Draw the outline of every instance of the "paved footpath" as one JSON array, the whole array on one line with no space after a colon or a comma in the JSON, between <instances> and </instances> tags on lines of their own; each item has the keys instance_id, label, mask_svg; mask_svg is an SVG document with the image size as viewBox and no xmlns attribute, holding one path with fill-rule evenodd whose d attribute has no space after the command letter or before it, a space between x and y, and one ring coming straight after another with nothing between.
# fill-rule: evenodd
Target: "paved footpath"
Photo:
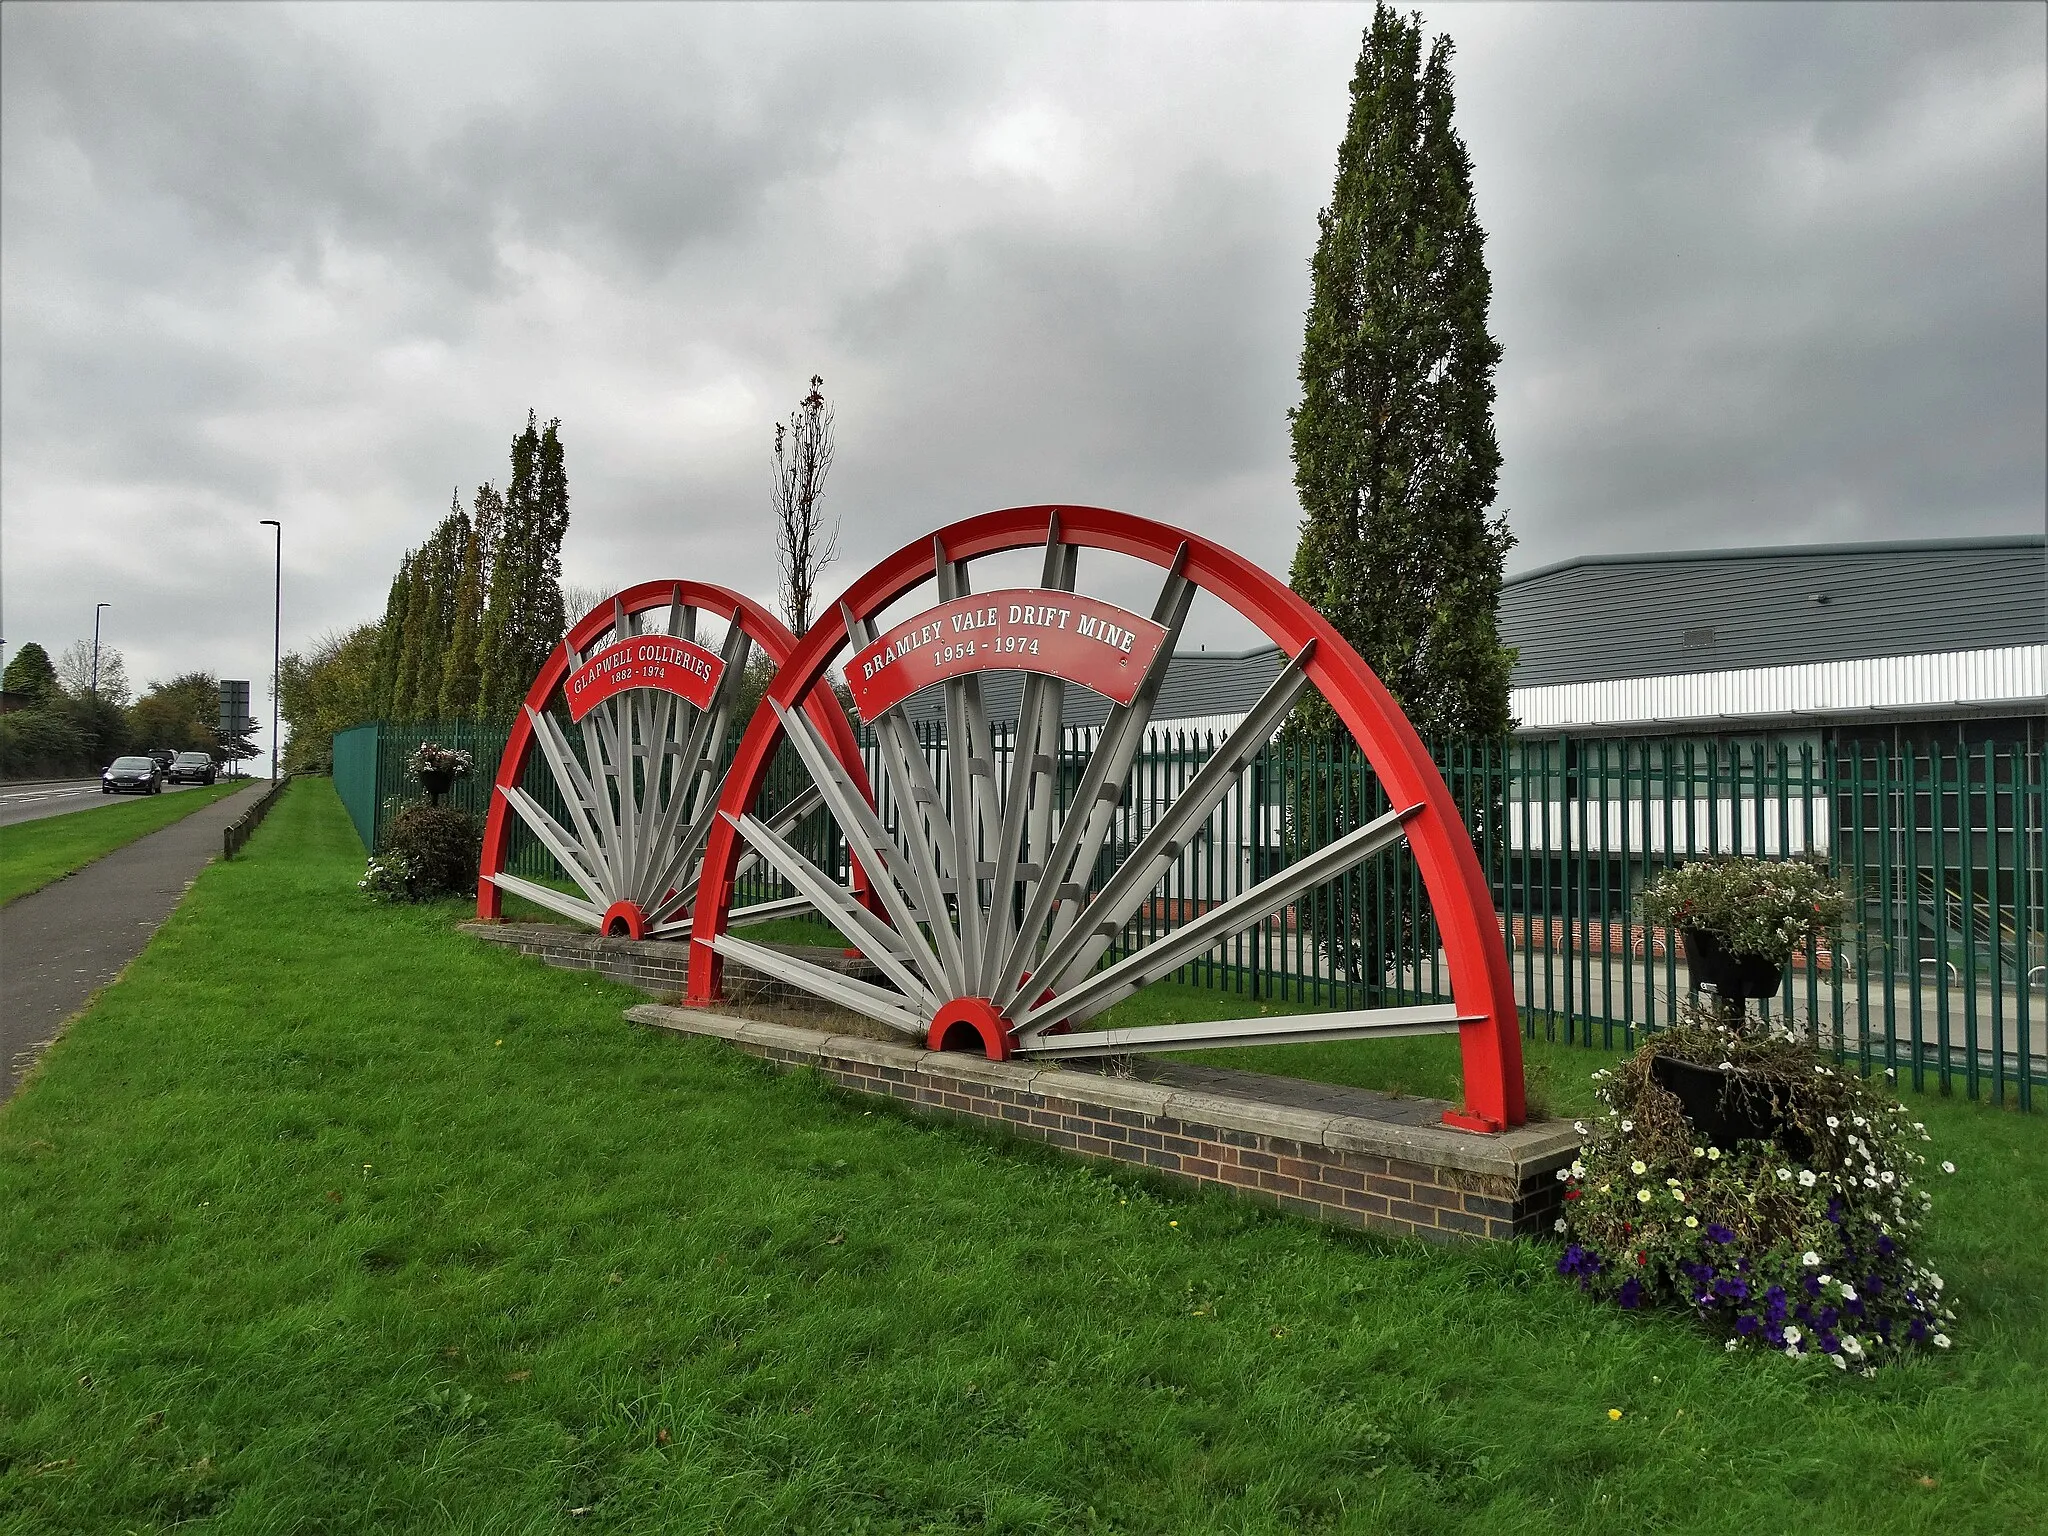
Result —
<instances>
[{"instance_id":1,"label":"paved footpath","mask_svg":"<svg viewBox=\"0 0 2048 1536\"><path fill-rule=\"evenodd\" d=\"M0 907L0 1104L10 1098L27 1069L69 1018L140 953L206 864L221 851L221 831L252 805L270 782L262 780L102 858L81 871Z\"/></svg>"}]
</instances>

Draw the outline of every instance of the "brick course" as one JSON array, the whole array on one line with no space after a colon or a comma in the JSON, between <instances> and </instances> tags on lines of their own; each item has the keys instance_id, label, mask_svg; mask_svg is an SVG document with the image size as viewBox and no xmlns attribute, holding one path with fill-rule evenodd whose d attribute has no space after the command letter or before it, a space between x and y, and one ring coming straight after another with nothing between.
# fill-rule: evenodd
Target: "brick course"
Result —
<instances>
[{"instance_id":1,"label":"brick course","mask_svg":"<svg viewBox=\"0 0 2048 1536\"><path fill-rule=\"evenodd\" d=\"M1533 1236L1549 1232L1562 1204L1556 1171L1574 1157L1579 1139L1565 1123L1547 1122L1488 1137L1442 1127L1327 1113L1028 1061L990 1062L983 1058L650 1004L629 1009L626 1016L642 1025L719 1038L786 1068L811 1067L845 1089L887 1098L926 1112L1004 1126L1014 1133L1092 1158L1149 1168L1194 1184L1221 1187L1336 1225L1441 1240Z\"/></svg>"}]
</instances>

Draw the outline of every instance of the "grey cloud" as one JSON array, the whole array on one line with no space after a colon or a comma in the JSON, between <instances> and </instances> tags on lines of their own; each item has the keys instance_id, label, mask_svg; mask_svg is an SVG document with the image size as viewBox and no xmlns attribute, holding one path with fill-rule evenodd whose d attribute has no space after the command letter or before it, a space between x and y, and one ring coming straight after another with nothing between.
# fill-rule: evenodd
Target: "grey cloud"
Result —
<instances>
[{"instance_id":1,"label":"grey cloud","mask_svg":"<svg viewBox=\"0 0 2048 1536\"><path fill-rule=\"evenodd\" d=\"M575 513L565 563L585 583L685 570L769 596L774 579L762 521L769 430L817 370L841 409L831 504L847 521L839 582L935 523L1020 500L1088 500L1187 522L1284 571L1296 530L1286 432L1316 209L1326 198L1365 7L966 9L907 7L34 7L0 11L1 482L8 637L62 645L110 594L138 675L267 668L268 545L256 517L287 517L287 643L376 613L394 560L445 508L450 485L504 478L506 445L530 404L565 418ZM2039 7L1652 7L1433 9L1458 40L1460 122L1474 153L1505 354L1498 414L1518 566L1608 548L2037 528L2043 520L2047 32ZM1037 110L1052 124L1045 164L993 170L974 157L994 122ZM169 617L204 610L197 636L174 653ZM1213 643L1244 638L1212 614Z\"/></svg>"}]
</instances>

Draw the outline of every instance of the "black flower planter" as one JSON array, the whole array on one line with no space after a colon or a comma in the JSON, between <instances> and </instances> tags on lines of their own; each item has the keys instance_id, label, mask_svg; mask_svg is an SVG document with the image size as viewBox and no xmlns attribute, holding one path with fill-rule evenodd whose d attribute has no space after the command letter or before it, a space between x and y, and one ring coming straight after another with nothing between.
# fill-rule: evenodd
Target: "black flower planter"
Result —
<instances>
[{"instance_id":1,"label":"black flower planter","mask_svg":"<svg viewBox=\"0 0 2048 1536\"><path fill-rule=\"evenodd\" d=\"M451 789L457 775L453 769L420 769L417 775L419 782L429 795L430 803L438 805Z\"/></svg>"},{"instance_id":2,"label":"black flower planter","mask_svg":"<svg viewBox=\"0 0 2048 1536\"><path fill-rule=\"evenodd\" d=\"M1730 1149L1740 1140L1757 1140L1775 1143L1795 1160L1805 1161L1813 1150L1808 1136L1789 1124L1768 1090L1740 1069L1726 1071L1659 1054L1651 1062L1651 1079L1678 1098L1688 1121L1704 1143Z\"/></svg>"},{"instance_id":3,"label":"black flower planter","mask_svg":"<svg viewBox=\"0 0 2048 1536\"><path fill-rule=\"evenodd\" d=\"M1716 935L1700 929L1682 928L1681 932L1693 985L1709 985L1737 1013L1747 999L1766 999L1776 995L1782 984L1785 966L1755 955L1731 953Z\"/></svg>"}]
</instances>

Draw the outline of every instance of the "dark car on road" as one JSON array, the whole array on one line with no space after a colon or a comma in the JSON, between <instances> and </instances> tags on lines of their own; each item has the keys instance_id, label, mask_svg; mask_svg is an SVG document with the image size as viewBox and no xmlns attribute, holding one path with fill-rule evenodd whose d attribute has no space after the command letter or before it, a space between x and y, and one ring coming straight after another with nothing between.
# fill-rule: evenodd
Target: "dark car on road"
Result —
<instances>
[{"instance_id":1,"label":"dark car on road","mask_svg":"<svg viewBox=\"0 0 2048 1536\"><path fill-rule=\"evenodd\" d=\"M162 780L161 769L151 756L124 756L118 758L102 773L102 793L133 792L147 794L160 793Z\"/></svg>"},{"instance_id":2,"label":"dark car on road","mask_svg":"<svg viewBox=\"0 0 2048 1536\"><path fill-rule=\"evenodd\" d=\"M212 785L216 780L218 768L210 754L203 752L179 752L165 772L165 781L172 784L183 783Z\"/></svg>"}]
</instances>

